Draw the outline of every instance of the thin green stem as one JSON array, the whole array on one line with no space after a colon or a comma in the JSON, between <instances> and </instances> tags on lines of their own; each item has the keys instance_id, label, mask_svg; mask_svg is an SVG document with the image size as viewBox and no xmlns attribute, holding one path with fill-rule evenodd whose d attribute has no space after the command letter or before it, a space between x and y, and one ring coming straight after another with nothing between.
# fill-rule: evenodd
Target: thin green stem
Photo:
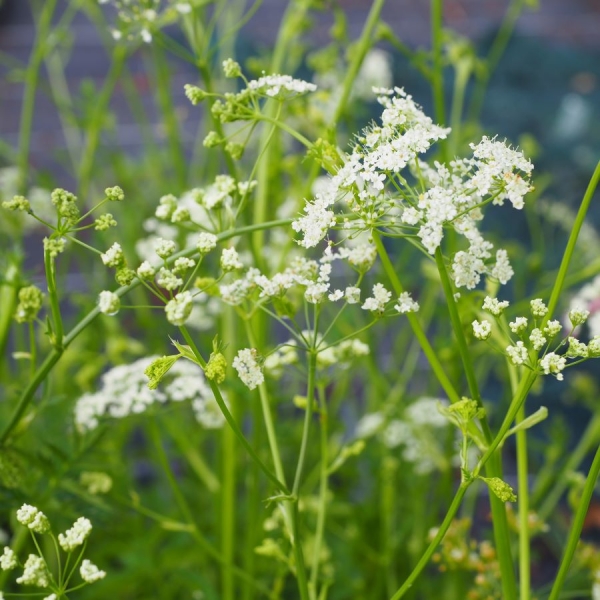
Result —
<instances>
[{"instance_id":1,"label":"thin green stem","mask_svg":"<svg viewBox=\"0 0 600 600\"><path fill-rule=\"evenodd\" d=\"M85 202L87 198L94 169L96 154L100 139L100 135L105 121L109 103L114 89L119 79L127 57L127 46L123 44L116 44L114 48L110 68L98 97L93 116L87 134L79 167L79 177L78 196Z\"/></svg>"},{"instance_id":2,"label":"thin green stem","mask_svg":"<svg viewBox=\"0 0 600 600\"><path fill-rule=\"evenodd\" d=\"M600 447L598 447L592 465L588 474L584 488L569 534L566 547L560 565L558 573L550 594L548 600L558 600L563 586L572 560L577 548L591 499L593 495L597 480L600 473Z\"/></svg>"},{"instance_id":3,"label":"thin green stem","mask_svg":"<svg viewBox=\"0 0 600 600\"><path fill-rule=\"evenodd\" d=\"M155 65L156 85L156 90L158 105L162 114L162 122L164 123L169 151L169 155L173 166L173 170L180 192L185 189L186 181L186 163L177 116L173 103L171 92L170 67L166 57L164 51L155 44L152 47L153 64Z\"/></svg>"},{"instance_id":4,"label":"thin green stem","mask_svg":"<svg viewBox=\"0 0 600 600\"><path fill-rule=\"evenodd\" d=\"M55 260L47 250L44 254L44 263L52 317L53 335L53 345L60 350L63 348L64 338L63 326L59 303L58 292L56 284Z\"/></svg>"},{"instance_id":5,"label":"thin green stem","mask_svg":"<svg viewBox=\"0 0 600 600\"><path fill-rule=\"evenodd\" d=\"M528 475L527 436L527 430L519 430L516 434L517 460L518 500L519 542L519 586L520 600L529 600L531 591L530 572L530 545L529 522L529 498ZM525 419L525 407L523 403L518 412L516 419L517 424L521 422Z\"/></svg>"},{"instance_id":6,"label":"thin green stem","mask_svg":"<svg viewBox=\"0 0 600 600\"><path fill-rule=\"evenodd\" d=\"M286 482L284 470L272 416L266 384L263 383L259 385L259 393L261 404L263 418L270 450L276 475L281 482ZM245 324L247 336L250 344L253 348L257 348L256 340L249 322L246 319Z\"/></svg>"},{"instance_id":7,"label":"thin green stem","mask_svg":"<svg viewBox=\"0 0 600 600\"><path fill-rule=\"evenodd\" d=\"M446 122L444 92L443 67L442 45L443 43L443 0L431 0L431 25L432 47L432 75L431 79L436 123L443 126ZM448 153L448 146L445 140L440 140L440 151L443 162L447 162L449 158Z\"/></svg>"},{"instance_id":8,"label":"thin green stem","mask_svg":"<svg viewBox=\"0 0 600 600\"><path fill-rule=\"evenodd\" d=\"M211 380L209 383L215 397L217 403L222 412L224 417L250 456L256 463L275 486L285 494L290 495L286 485L278 479L264 463L253 448L251 447L237 423L228 408L217 385ZM207 363L200 353L188 331L184 326L180 326L180 330L200 366L204 369Z\"/></svg>"},{"instance_id":9,"label":"thin green stem","mask_svg":"<svg viewBox=\"0 0 600 600\"><path fill-rule=\"evenodd\" d=\"M221 501L221 550L226 561L232 564L234 553L236 509L235 510L237 461L236 435L230 427L224 427L221 436L221 472L222 476ZM228 344L224 352L229 365L231 365L236 349L235 342L237 338L236 332L235 313L233 307L226 306L221 317L221 330L223 339L227 340ZM233 600L235 593L234 581L230 571L224 567L221 575L222 587L222 596L224 600ZM229 389L228 399L232 414L236 417L237 402L234 390Z\"/></svg>"},{"instance_id":10,"label":"thin green stem","mask_svg":"<svg viewBox=\"0 0 600 600\"><path fill-rule=\"evenodd\" d=\"M315 532L309 589L312 600L317 600L319 569L327 509L328 477L328 465L329 461L328 442L328 413L325 392L325 386L319 383L318 387L320 430L320 452L319 475L319 494L317 514L317 524Z\"/></svg>"},{"instance_id":11,"label":"thin green stem","mask_svg":"<svg viewBox=\"0 0 600 600\"><path fill-rule=\"evenodd\" d=\"M391 600L398 600L404 596L409 590L419 575L427 565L435 551L443 539L446 533L457 513L465 493L471 482L463 482L459 487L450 506L442 523L438 529L435 536L419 560L417 564L407 579L397 592L392 596Z\"/></svg>"},{"instance_id":12,"label":"thin green stem","mask_svg":"<svg viewBox=\"0 0 600 600\"><path fill-rule=\"evenodd\" d=\"M355 46L353 52L352 59L347 69L345 77L342 86L342 91L335 112L331 128L335 133L338 124L344 112L354 84L361 66L366 55L373 43L374 31L379 21L380 16L385 0L374 0L372 4L360 37Z\"/></svg>"},{"instance_id":13,"label":"thin green stem","mask_svg":"<svg viewBox=\"0 0 600 600\"><path fill-rule=\"evenodd\" d=\"M19 171L19 178L18 187L19 193L24 194L27 188L29 164L29 155L36 94L40 67L45 54L53 16L58 0L47 0L44 4L39 21L34 44L25 77L25 85L19 130L19 140L17 156L17 164Z\"/></svg>"},{"instance_id":14,"label":"thin green stem","mask_svg":"<svg viewBox=\"0 0 600 600\"><path fill-rule=\"evenodd\" d=\"M566 276L575 248L579 234L600 178L600 162L599 160L593 173L576 216L571 232L561 263L548 305L548 312L544 318L542 328L552 316L556 309Z\"/></svg>"},{"instance_id":15,"label":"thin green stem","mask_svg":"<svg viewBox=\"0 0 600 600\"><path fill-rule=\"evenodd\" d=\"M63 352L100 313L97 306L87 314L64 338L61 349L53 348L39 367L20 397L0 435L0 446L5 444L12 431L17 425L33 398L37 390L59 360ZM292 219L281 219L264 223L247 226L221 233L217 237L221 242L237 236L252 232L260 228L269 228L289 225ZM175 254L166 261L169 266L179 257L190 257L199 254L196 248L190 248ZM121 287L115 292L120 298L143 283L137 279L128 286ZM263 464L261 469L267 473L269 478L281 487L278 481ZM243 445L253 453L252 449L244 438ZM227 414L231 417L226 407Z\"/></svg>"},{"instance_id":16,"label":"thin green stem","mask_svg":"<svg viewBox=\"0 0 600 600\"><path fill-rule=\"evenodd\" d=\"M461 399L445 372L440 360L428 341L427 337L414 313L407 313L407 318L415 336L419 342L419 344L440 384L451 402L454 403ZM372 231L373 239L386 274L396 294L399 296L404 290L378 231Z\"/></svg>"}]
</instances>

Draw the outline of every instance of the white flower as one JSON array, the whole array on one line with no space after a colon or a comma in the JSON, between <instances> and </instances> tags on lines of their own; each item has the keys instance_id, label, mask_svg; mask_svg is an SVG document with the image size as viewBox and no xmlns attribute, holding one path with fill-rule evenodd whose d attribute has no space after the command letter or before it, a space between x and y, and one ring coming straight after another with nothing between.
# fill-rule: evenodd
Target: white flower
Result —
<instances>
[{"instance_id":1,"label":"white flower","mask_svg":"<svg viewBox=\"0 0 600 600\"><path fill-rule=\"evenodd\" d=\"M518 341L515 346L507 346L506 351L512 364L518 366L524 364L528 358L528 354L527 349L522 341Z\"/></svg>"},{"instance_id":2,"label":"white flower","mask_svg":"<svg viewBox=\"0 0 600 600\"><path fill-rule=\"evenodd\" d=\"M295 79L288 75L271 74L248 82L248 89L266 95L270 97L295 95L314 91L317 89L316 85L299 79Z\"/></svg>"},{"instance_id":3,"label":"white flower","mask_svg":"<svg viewBox=\"0 0 600 600\"><path fill-rule=\"evenodd\" d=\"M329 302L330 301L335 302L339 300L344 297L344 291L338 289L328 295Z\"/></svg>"},{"instance_id":4,"label":"white flower","mask_svg":"<svg viewBox=\"0 0 600 600\"><path fill-rule=\"evenodd\" d=\"M543 336L542 331L538 328L534 328L531 333L529 339L533 346L534 350L538 351L545 345L547 341L546 337Z\"/></svg>"},{"instance_id":5,"label":"white flower","mask_svg":"<svg viewBox=\"0 0 600 600\"><path fill-rule=\"evenodd\" d=\"M17 558L15 552L9 547L5 545L3 553L0 557L0 568L3 570L10 570L16 568L18 564Z\"/></svg>"},{"instance_id":6,"label":"white flower","mask_svg":"<svg viewBox=\"0 0 600 600\"><path fill-rule=\"evenodd\" d=\"M21 508L17 510L16 517L18 522L26 526L33 531L40 534L45 533L50 530L50 525L48 520L44 513L40 511L35 507L24 503Z\"/></svg>"},{"instance_id":7,"label":"white flower","mask_svg":"<svg viewBox=\"0 0 600 600\"><path fill-rule=\"evenodd\" d=\"M83 580L88 583L93 583L99 580L104 578L106 576L106 572L100 569L90 561L88 559L84 559L81 564L80 569L80 574Z\"/></svg>"},{"instance_id":8,"label":"white flower","mask_svg":"<svg viewBox=\"0 0 600 600\"><path fill-rule=\"evenodd\" d=\"M305 291L304 296L307 302L314 304L320 303L324 298L329 289L329 284L317 282L308 286Z\"/></svg>"},{"instance_id":9,"label":"white flower","mask_svg":"<svg viewBox=\"0 0 600 600\"><path fill-rule=\"evenodd\" d=\"M543 357L539 362L540 367L543 369L545 374L554 374L558 380L562 381L564 378L562 372L566 366L566 359L562 356L557 355L553 352L550 352Z\"/></svg>"},{"instance_id":10,"label":"white flower","mask_svg":"<svg viewBox=\"0 0 600 600\"><path fill-rule=\"evenodd\" d=\"M182 326L184 325L192 310L192 296L189 291L185 291L178 294L166 304L165 311L167 320L174 325L178 326Z\"/></svg>"},{"instance_id":11,"label":"white flower","mask_svg":"<svg viewBox=\"0 0 600 600\"><path fill-rule=\"evenodd\" d=\"M82 545L89 535L92 529L92 524L86 517L79 517L77 520L70 529L69 529L63 534L58 534L58 541L60 545L65 552L70 552L78 546Z\"/></svg>"},{"instance_id":12,"label":"white flower","mask_svg":"<svg viewBox=\"0 0 600 600\"><path fill-rule=\"evenodd\" d=\"M216 247L218 239L216 235L206 232L201 232L198 236L196 244L197 248L201 254L205 254L209 252Z\"/></svg>"},{"instance_id":13,"label":"white flower","mask_svg":"<svg viewBox=\"0 0 600 600\"><path fill-rule=\"evenodd\" d=\"M355 304L360 302L360 292L361 294L360 288L351 286L346 287L345 294L345 299L348 304Z\"/></svg>"},{"instance_id":14,"label":"white flower","mask_svg":"<svg viewBox=\"0 0 600 600\"><path fill-rule=\"evenodd\" d=\"M569 312L569 319L574 327L583 324L588 318L590 314L589 310L578 307L574 307Z\"/></svg>"},{"instance_id":15,"label":"white flower","mask_svg":"<svg viewBox=\"0 0 600 600\"><path fill-rule=\"evenodd\" d=\"M237 355L232 362L232 366L236 369L241 380L250 390L254 390L259 385L264 383L264 376L257 360L257 351L254 349L247 349L238 350Z\"/></svg>"},{"instance_id":16,"label":"white flower","mask_svg":"<svg viewBox=\"0 0 600 600\"><path fill-rule=\"evenodd\" d=\"M149 280L153 278L155 274L155 270L153 266L147 261L143 261L141 265L137 268L137 275L141 278L139 279Z\"/></svg>"},{"instance_id":17,"label":"white flower","mask_svg":"<svg viewBox=\"0 0 600 600\"><path fill-rule=\"evenodd\" d=\"M386 305L390 300L393 294L385 288L382 283L376 283L373 288L373 296L366 299L361 309L380 313L384 311Z\"/></svg>"},{"instance_id":18,"label":"white flower","mask_svg":"<svg viewBox=\"0 0 600 600\"><path fill-rule=\"evenodd\" d=\"M111 316L117 314L120 308L120 298L115 293L108 291L101 291L98 297L98 308L101 313Z\"/></svg>"},{"instance_id":19,"label":"white flower","mask_svg":"<svg viewBox=\"0 0 600 600\"><path fill-rule=\"evenodd\" d=\"M528 319L525 317L517 317L514 321L509 323L509 326L512 332L518 334L524 331L527 327L528 323Z\"/></svg>"},{"instance_id":20,"label":"white flower","mask_svg":"<svg viewBox=\"0 0 600 600\"><path fill-rule=\"evenodd\" d=\"M486 320L482 320L480 323L477 319L472 322L473 333L476 338L480 340L485 340L489 338L491 334L491 324Z\"/></svg>"},{"instance_id":21,"label":"white flower","mask_svg":"<svg viewBox=\"0 0 600 600\"><path fill-rule=\"evenodd\" d=\"M500 316L503 312L509 305L509 301L499 301L498 299L487 296L484 300L483 306L483 310L488 312L495 316Z\"/></svg>"},{"instance_id":22,"label":"white flower","mask_svg":"<svg viewBox=\"0 0 600 600\"><path fill-rule=\"evenodd\" d=\"M358 438L365 438L370 437L376 433L381 427L385 421L384 415L379 412L364 415L356 424L355 435Z\"/></svg>"},{"instance_id":23,"label":"white flower","mask_svg":"<svg viewBox=\"0 0 600 600\"><path fill-rule=\"evenodd\" d=\"M15 580L16 582L23 585L32 585L43 588L48 587L50 582L45 561L39 556L32 554L30 554L25 562L23 575Z\"/></svg>"},{"instance_id":24,"label":"white flower","mask_svg":"<svg viewBox=\"0 0 600 600\"><path fill-rule=\"evenodd\" d=\"M561 323L557 320L548 321L544 329L544 333L550 337L550 338L554 337L561 331L562 327Z\"/></svg>"},{"instance_id":25,"label":"white flower","mask_svg":"<svg viewBox=\"0 0 600 600\"><path fill-rule=\"evenodd\" d=\"M159 271L156 280L157 284L162 287L166 289L171 291L177 288L183 284L183 279L176 276L174 272L163 267Z\"/></svg>"},{"instance_id":26,"label":"white flower","mask_svg":"<svg viewBox=\"0 0 600 600\"><path fill-rule=\"evenodd\" d=\"M240 260L237 251L233 246L228 248L224 248L221 257L220 262L221 266L224 271L230 271L243 268L243 265Z\"/></svg>"},{"instance_id":27,"label":"white flower","mask_svg":"<svg viewBox=\"0 0 600 600\"><path fill-rule=\"evenodd\" d=\"M533 316L538 317L543 317L547 314L548 310L547 306L545 304L541 299L537 298L530 301L531 310Z\"/></svg>"},{"instance_id":28,"label":"white flower","mask_svg":"<svg viewBox=\"0 0 600 600\"><path fill-rule=\"evenodd\" d=\"M113 268L117 268L123 265L125 261L124 253L119 243L115 242L106 252L101 254L101 258L104 265Z\"/></svg>"},{"instance_id":29,"label":"white flower","mask_svg":"<svg viewBox=\"0 0 600 600\"><path fill-rule=\"evenodd\" d=\"M565 356L572 358L580 358L578 357L586 358L589 356L589 352L588 348L586 344L581 342L576 338L571 336L568 338L569 346Z\"/></svg>"},{"instance_id":30,"label":"white flower","mask_svg":"<svg viewBox=\"0 0 600 600\"><path fill-rule=\"evenodd\" d=\"M412 299L412 298L408 292L402 292L399 297L397 303L394 307L398 312L403 314L410 312L415 312L419 310L419 303Z\"/></svg>"},{"instance_id":31,"label":"white flower","mask_svg":"<svg viewBox=\"0 0 600 600\"><path fill-rule=\"evenodd\" d=\"M299 242L303 247L308 248L316 246L320 240L324 238L330 228L335 226L336 221L334 212L328 208L334 203L334 199L329 195L325 195L317 194L314 200L306 203L304 209L305 215L296 220L292 224L292 228L297 232L302 232L304 235L303 239Z\"/></svg>"},{"instance_id":32,"label":"white flower","mask_svg":"<svg viewBox=\"0 0 600 600\"><path fill-rule=\"evenodd\" d=\"M506 284L511 279L514 274L514 272L510 264L507 251L503 249L499 249L496 254L496 263L491 272L492 277L494 277L499 280L501 284Z\"/></svg>"},{"instance_id":33,"label":"white flower","mask_svg":"<svg viewBox=\"0 0 600 600\"><path fill-rule=\"evenodd\" d=\"M194 260L186 257L180 257L175 260L173 267L173 272L179 274L184 273L188 270L194 267L196 263Z\"/></svg>"},{"instance_id":34,"label":"white flower","mask_svg":"<svg viewBox=\"0 0 600 600\"><path fill-rule=\"evenodd\" d=\"M172 255L176 250L176 245L174 241L167 239L161 238L157 238L154 243L154 250L159 257L163 259L166 259Z\"/></svg>"},{"instance_id":35,"label":"white flower","mask_svg":"<svg viewBox=\"0 0 600 600\"><path fill-rule=\"evenodd\" d=\"M44 598L43 600L58 600L57 594L53 593Z\"/></svg>"}]
</instances>

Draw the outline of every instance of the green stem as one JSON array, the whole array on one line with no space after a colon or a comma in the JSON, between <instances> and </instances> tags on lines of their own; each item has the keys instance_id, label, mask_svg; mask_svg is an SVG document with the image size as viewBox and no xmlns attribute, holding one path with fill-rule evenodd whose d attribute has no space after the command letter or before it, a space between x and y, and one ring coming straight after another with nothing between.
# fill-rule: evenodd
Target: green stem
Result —
<instances>
[{"instance_id":1,"label":"green stem","mask_svg":"<svg viewBox=\"0 0 600 600\"><path fill-rule=\"evenodd\" d=\"M485 73L479 77L473 93L473 98L469 112L470 114L470 120L474 122L478 120L483 104L487 85L503 54L512 35L515 26L526 0L513 0L506 11L504 18L497 35L494 39L486 60Z\"/></svg>"},{"instance_id":2,"label":"green stem","mask_svg":"<svg viewBox=\"0 0 600 600\"><path fill-rule=\"evenodd\" d=\"M98 97L92 120L88 129L79 169L79 177L78 196L85 203L87 199L92 175L94 171L96 152L99 144L100 136L105 120L110 100L114 89L119 79L127 57L127 45L117 44L114 49L110 68Z\"/></svg>"},{"instance_id":3,"label":"green stem","mask_svg":"<svg viewBox=\"0 0 600 600\"><path fill-rule=\"evenodd\" d=\"M569 483L567 474L575 471L588 454L592 448L600 443L600 414L596 413L592 418L574 450L570 452L564 466L557 470L555 465L550 474L554 481L554 485L550 490L548 486L542 484L539 488L535 490L535 495L532 499L532 503L544 499L537 513L541 521L545 521L553 512Z\"/></svg>"},{"instance_id":4,"label":"green stem","mask_svg":"<svg viewBox=\"0 0 600 600\"><path fill-rule=\"evenodd\" d=\"M443 126L446 122L444 95L443 66L442 45L443 39L443 0L431 0L431 25L432 47L432 75L431 79L436 123ZM440 151L443 162L448 162L448 146L446 140L440 140Z\"/></svg>"},{"instance_id":5,"label":"green stem","mask_svg":"<svg viewBox=\"0 0 600 600\"><path fill-rule=\"evenodd\" d=\"M17 164L19 171L19 178L18 187L19 193L24 194L27 188L29 164L29 156L36 92L40 67L43 60L57 0L47 0L44 4L39 21L34 44L25 77L25 85L19 131L19 141L17 157Z\"/></svg>"},{"instance_id":6,"label":"green stem","mask_svg":"<svg viewBox=\"0 0 600 600\"><path fill-rule=\"evenodd\" d=\"M234 575L266 591L251 577L243 570L235 566L226 557L219 553L205 537L201 533L194 518L192 510L187 500L183 494L172 471L169 460L163 445L159 427L155 414L150 420L150 431L152 439L156 449L159 461L175 497L177 503L180 511L190 527L190 531L202 549L209 555L220 563Z\"/></svg>"},{"instance_id":7,"label":"green stem","mask_svg":"<svg viewBox=\"0 0 600 600\"><path fill-rule=\"evenodd\" d=\"M596 166L591 178L576 216L557 276L548 305L548 312L544 318L542 328L552 316L556 309L566 276L575 248L580 230L583 225L590 204L593 197L600 178L600 160Z\"/></svg>"},{"instance_id":8,"label":"green stem","mask_svg":"<svg viewBox=\"0 0 600 600\"><path fill-rule=\"evenodd\" d=\"M463 482L458 489L445 517L436 534L417 564L407 579L397 592L392 596L391 600L398 600L404 596L409 590L419 575L427 565L435 551L443 539L446 533L458 511L465 493L471 482Z\"/></svg>"},{"instance_id":9,"label":"green stem","mask_svg":"<svg viewBox=\"0 0 600 600\"><path fill-rule=\"evenodd\" d=\"M454 295L454 291L448 274L440 247L435 254L435 258L442 284L454 332L471 396L477 402L479 406L483 406L474 369ZM517 591L512 558L510 548L509 529L504 504L494 495L490 493L490 499L495 541L501 570L503 593L505 599L516 599ZM501 455L495 455L486 469L488 476L502 478ZM480 420L485 439L489 444L492 440L492 434L485 414Z\"/></svg>"},{"instance_id":10,"label":"green stem","mask_svg":"<svg viewBox=\"0 0 600 600\"><path fill-rule=\"evenodd\" d=\"M317 353L311 349L308 358L308 377L305 415L301 443L294 481L292 489L292 495L296 497L299 493L306 456L310 428L315 400L314 393Z\"/></svg>"},{"instance_id":11,"label":"green stem","mask_svg":"<svg viewBox=\"0 0 600 600\"><path fill-rule=\"evenodd\" d=\"M519 585L520 600L530 600L530 545L529 522L529 498L528 467L527 444L527 432L524 430L519 430L516 434L517 464L518 492L519 549ZM518 412L516 419L517 424L521 422L525 419L525 407L523 403Z\"/></svg>"},{"instance_id":12,"label":"green stem","mask_svg":"<svg viewBox=\"0 0 600 600\"><path fill-rule=\"evenodd\" d=\"M15 309L17 304L18 292L18 284L20 273L20 265L16 260L10 262L6 270L4 277L4 281L0 286L0 305L3 309L0 313L0 355L2 361L6 357L4 352L7 342Z\"/></svg>"},{"instance_id":13,"label":"green stem","mask_svg":"<svg viewBox=\"0 0 600 600\"><path fill-rule=\"evenodd\" d=\"M309 589L312 600L316 600L318 589L318 581L319 569L327 509L328 477L329 451L328 453L328 413L324 385L320 383L318 387L320 426L320 441L319 490L317 521L313 551Z\"/></svg>"},{"instance_id":14,"label":"green stem","mask_svg":"<svg viewBox=\"0 0 600 600\"><path fill-rule=\"evenodd\" d=\"M11 415L0 436L0 446L5 444L10 434L16 426L31 402L38 388L47 377L60 358L63 352L78 336L100 313L97 306L85 316L64 338L62 348L53 348L38 369L21 395ZM292 219L281 219L264 223L247 226L221 233L217 236L220 242L251 232L261 228L269 228L289 225ZM172 264L177 258L195 256L199 252L194 248L190 248L175 254L167 260L167 265ZM115 292L120 298L143 283L142 280L136 279L132 284L120 288ZM280 488L286 490L258 458L258 464L262 465L261 469L266 472L268 477ZM254 452L237 428L243 439L242 443L252 456ZM238 427L233 420L233 426ZM225 408L231 419L229 411Z\"/></svg>"},{"instance_id":15,"label":"green stem","mask_svg":"<svg viewBox=\"0 0 600 600\"><path fill-rule=\"evenodd\" d=\"M56 278L55 261L48 251L44 252L44 261L48 292L52 316L53 336L53 345L59 350L63 350L64 340L64 335L62 319L59 303L58 293L56 283Z\"/></svg>"},{"instance_id":16,"label":"green stem","mask_svg":"<svg viewBox=\"0 0 600 600\"><path fill-rule=\"evenodd\" d=\"M588 474L583 492L569 534L564 554L560 564L558 573L550 594L548 600L558 600L572 560L577 548L590 502L593 495L597 479L600 473L600 446L596 452L592 465Z\"/></svg>"},{"instance_id":17,"label":"green stem","mask_svg":"<svg viewBox=\"0 0 600 600\"><path fill-rule=\"evenodd\" d=\"M172 100L171 92L170 67L163 51L158 45L154 44L152 46L156 77L156 89L158 105L162 114L162 120L165 126L170 159L172 160L173 169L180 192L184 191L186 184L186 162L176 112Z\"/></svg>"},{"instance_id":18,"label":"green stem","mask_svg":"<svg viewBox=\"0 0 600 600\"><path fill-rule=\"evenodd\" d=\"M235 538L235 518L236 482L237 460L236 435L230 427L224 427L221 436L221 467L222 479L221 502L221 549L225 560L229 563L233 562ZM224 350L228 365L231 365L236 349L235 342L237 338L234 308L226 305L221 318L221 328L223 339L227 340L229 346ZM222 572L222 596L224 600L233 600L235 593L234 581L230 571L225 567ZM230 388L228 397L232 413L236 419L237 402L234 391Z\"/></svg>"},{"instance_id":19,"label":"green stem","mask_svg":"<svg viewBox=\"0 0 600 600\"><path fill-rule=\"evenodd\" d=\"M353 51L352 59L347 69L345 77L342 86L342 91L334 116L331 128L335 135L338 124L343 114L357 76L364 59L373 42L373 33L379 21L381 11L383 7L385 0L374 0L372 4L360 37Z\"/></svg>"},{"instance_id":20,"label":"green stem","mask_svg":"<svg viewBox=\"0 0 600 600\"><path fill-rule=\"evenodd\" d=\"M275 486L285 494L289 495L289 491L286 485L278 479L264 463L253 448L249 444L240 428L229 410L217 385L211 380L209 383L214 395L217 403L222 412L224 417L250 456ZM198 349L185 326L181 326L180 330L200 366L205 369L207 363L200 353Z\"/></svg>"},{"instance_id":21,"label":"green stem","mask_svg":"<svg viewBox=\"0 0 600 600\"><path fill-rule=\"evenodd\" d=\"M280 73L284 66L285 60L289 52L289 48L298 35L303 20L311 4L305 0L292 0L288 5L279 28L270 66L270 73ZM271 170L277 161L272 160L272 145L269 141L271 133L266 127L262 133L259 148L266 148L259 165L257 177L258 183L252 218L254 224L262 222L266 219L269 206L272 206L273 201L270 183ZM255 256L261 256L264 244L264 234L261 230L253 234L251 242ZM278 101L270 100L266 106L265 120L278 124L279 120L273 119L278 109Z\"/></svg>"},{"instance_id":22,"label":"green stem","mask_svg":"<svg viewBox=\"0 0 600 600\"><path fill-rule=\"evenodd\" d=\"M266 384L262 383L259 387L259 393L261 404L263 418L270 450L274 466L275 472L279 480L285 484L286 480L279 448L272 416ZM246 319L245 323L247 336L250 344L253 348L257 348L256 340L251 328L250 324Z\"/></svg>"},{"instance_id":23,"label":"green stem","mask_svg":"<svg viewBox=\"0 0 600 600\"><path fill-rule=\"evenodd\" d=\"M451 402L454 403L460 400L459 394L457 393L445 372L440 360L428 341L427 337L414 313L407 313L407 318L415 336L419 342L420 346L440 384ZM378 231L372 231L373 239L386 274L391 283L395 293L399 296L404 290Z\"/></svg>"}]
</instances>

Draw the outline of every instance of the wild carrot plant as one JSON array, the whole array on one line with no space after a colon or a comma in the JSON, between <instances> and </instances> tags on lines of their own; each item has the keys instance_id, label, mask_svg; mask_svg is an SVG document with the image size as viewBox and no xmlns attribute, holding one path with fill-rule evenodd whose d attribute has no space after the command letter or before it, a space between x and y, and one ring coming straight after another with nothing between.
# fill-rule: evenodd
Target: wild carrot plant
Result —
<instances>
[{"instance_id":1,"label":"wild carrot plant","mask_svg":"<svg viewBox=\"0 0 600 600\"><path fill-rule=\"evenodd\" d=\"M600 358L599 280L571 290L600 271L577 242L582 231L600 248L585 220L600 174L597 166L576 214L554 219L569 230L558 268L548 256L536 268L526 258L530 243L504 236L498 222L527 223L535 237L541 235L540 201L533 160L522 150L476 123L488 81L524 3L513 3L489 55L479 58L469 41L442 30L443 0L431 2L432 48L426 52L409 51L381 19L383 0L374 0L360 36L351 45L342 8L319 0L292 0L286 9L272 53L256 57L238 51L233 41L260 6L231 1L71 0L59 16L55 0L36 5L37 37L25 72L20 144L1 176L3 230L0 328L1 376L0 480L6 545L0 560L2 597L85 598L256 598L322 600L327 598L556 599L583 587L596 598L600 590L600 548L578 544L600 469L600 424L597 406L574 451L565 457L549 394L558 388L585 400L594 398L599 384L578 366ZM107 77L82 118L67 85L61 36L83 15L96 26L112 59ZM50 191L30 167L31 131L42 64L64 129L69 174ZM117 86L121 86L148 144L135 160L111 144L109 110ZM128 65L133 54L146 58L164 134L162 146L154 137ZM400 50L431 86L434 110L429 116L391 71L392 50ZM330 44L309 52L311 20L333 16ZM200 123L192 147L186 147L175 107L184 102ZM174 89L171 66L186 61L191 80ZM551 553L552 574L536 575L543 552ZM444 77L453 76L453 96L445 97ZM28 266L36 256L44 274ZM596 452L585 476L578 472Z\"/></svg>"}]
</instances>

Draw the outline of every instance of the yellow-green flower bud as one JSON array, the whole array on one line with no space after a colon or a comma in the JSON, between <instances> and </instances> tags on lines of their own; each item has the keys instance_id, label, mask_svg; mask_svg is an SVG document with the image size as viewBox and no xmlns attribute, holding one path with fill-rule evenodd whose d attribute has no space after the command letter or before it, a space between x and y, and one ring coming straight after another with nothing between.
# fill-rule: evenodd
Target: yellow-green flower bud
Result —
<instances>
[{"instance_id":1,"label":"yellow-green flower bud","mask_svg":"<svg viewBox=\"0 0 600 600\"><path fill-rule=\"evenodd\" d=\"M499 498L503 502L514 502L518 499L510 485L509 485L501 479L496 477L488 478L480 477L488 486L491 492Z\"/></svg>"},{"instance_id":2,"label":"yellow-green flower bud","mask_svg":"<svg viewBox=\"0 0 600 600\"><path fill-rule=\"evenodd\" d=\"M203 90L196 86L187 83L184 87L184 91L186 96L194 106L201 102L205 99L207 94Z\"/></svg>"},{"instance_id":3,"label":"yellow-green flower bud","mask_svg":"<svg viewBox=\"0 0 600 600\"><path fill-rule=\"evenodd\" d=\"M181 356L181 354L165 356L156 359L148 366L144 372L149 379L148 386L149 389L156 389L161 380L168 372L175 363Z\"/></svg>"},{"instance_id":4,"label":"yellow-green flower bud","mask_svg":"<svg viewBox=\"0 0 600 600\"><path fill-rule=\"evenodd\" d=\"M222 64L224 74L226 78L233 78L240 77L242 73L239 63L230 58L224 60Z\"/></svg>"},{"instance_id":5,"label":"yellow-green flower bud","mask_svg":"<svg viewBox=\"0 0 600 600\"><path fill-rule=\"evenodd\" d=\"M109 201L122 201L125 197L122 189L118 186L114 186L105 189L105 193L106 197Z\"/></svg>"},{"instance_id":6,"label":"yellow-green flower bud","mask_svg":"<svg viewBox=\"0 0 600 600\"><path fill-rule=\"evenodd\" d=\"M29 322L33 321L36 317L42 306L43 298L43 294L41 290L33 285L20 288L18 295L19 302L16 308L14 316L15 320L20 323Z\"/></svg>"},{"instance_id":7,"label":"yellow-green flower bud","mask_svg":"<svg viewBox=\"0 0 600 600\"><path fill-rule=\"evenodd\" d=\"M15 211L20 210L18 211L30 212L31 208L29 201L23 196L16 195L10 200L5 201L2 203L2 207L9 210Z\"/></svg>"},{"instance_id":8,"label":"yellow-green flower bud","mask_svg":"<svg viewBox=\"0 0 600 600\"><path fill-rule=\"evenodd\" d=\"M52 258L56 258L58 254L63 252L65 247L65 240L62 238L43 238L44 251L47 252Z\"/></svg>"},{"instance_id":9,"label":"yellow-green flower bud","mask_svg":"<svg viewBox=\"0 0 600 600\"><path fill-rule=\"evenodd\" d=\"M94 229L98 231L104 231L112 227L117 226L117 222L109 212L105 214L100 216L95 220L95 225Z\"/></svg>"},{"instance_id":10,"label":"yellow-green flower bud","mask_svg":"<svg viewBox=\"0 0 600 600\"><path fill-rule=\"evenodd\" d=\"M206 378L213 381L217 384L221 384L225 379L226 374L227 362L223 354L217 351L211 352L211 355L204 371Z\"/></svg>"}]
</instances>

